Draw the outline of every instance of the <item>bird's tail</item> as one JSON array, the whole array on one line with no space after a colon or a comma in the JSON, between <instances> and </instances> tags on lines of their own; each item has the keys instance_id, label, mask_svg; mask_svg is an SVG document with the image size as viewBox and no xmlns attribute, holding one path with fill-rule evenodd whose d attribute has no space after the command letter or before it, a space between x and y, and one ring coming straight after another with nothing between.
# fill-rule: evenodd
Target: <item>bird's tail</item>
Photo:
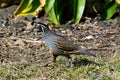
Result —
<instances>
[{"instance_id":1,"label":"bird's tail","mask_svg":"<svg viewBox=\"0 0 120 80\"><path fill-rule=\"evenodd\" d=\"M88 50L81 49L83 48L78 47L78 51L83 54L89 55L95 57L96 57L96 55L92 53L87 51Z\"/></svg>"}]
</instances>

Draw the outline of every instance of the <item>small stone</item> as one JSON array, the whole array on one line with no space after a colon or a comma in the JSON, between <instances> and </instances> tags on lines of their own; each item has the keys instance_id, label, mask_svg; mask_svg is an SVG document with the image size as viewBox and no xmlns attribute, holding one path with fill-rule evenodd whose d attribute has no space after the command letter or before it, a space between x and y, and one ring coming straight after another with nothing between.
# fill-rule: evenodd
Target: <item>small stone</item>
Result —
<instances>
[{"instance_id":1,"label":"small stone","mask_svg":"<svg viewBox=\"0 0 120 80\"><path fill-rule=\"evenodd\" d=\"M85 23L89 24L90 22L90 20L85 20Z\"/></svg>"},{"instance_id":2,"label":"small stone","mask_svg":"<svg viewBox=\"0 0 120 80\"><path fill-rule=\"evenodd\" d=\"M90 40L94 38L91 34L90 36L85 37L85 39Z\"/></svg>"},{"instance_id":3,"label":"small stone","mask_svg":"<svg viewBox=\"0 0 120 80\"><path fill-rule=\"evenodd\" d=\"M64 34L67 32L63 30L60 32Z\"/></svg>"}]
</instances>

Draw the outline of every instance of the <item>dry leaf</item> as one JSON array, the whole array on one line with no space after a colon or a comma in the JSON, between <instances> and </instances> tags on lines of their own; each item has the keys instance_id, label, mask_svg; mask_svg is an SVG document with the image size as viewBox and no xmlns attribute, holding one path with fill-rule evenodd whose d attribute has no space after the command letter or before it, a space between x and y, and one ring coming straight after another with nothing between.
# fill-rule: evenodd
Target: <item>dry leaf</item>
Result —
<instances>
[{"instance_id":1,"label":"dry leaf","mask_svg":"<svg viewBox=\"0 0 120 80\"><path fill-rule=\"evenodd\" d=\"M120 0L116 0L117 3L120 4Z\"/></svg>"},{"instance_id":2,"label":"dry leaf","mask_svg":"<svg viewBox=\"0 0 120 80\"><path fill-rule=\"evenodd\" d=\"M42 6L43 7L44 7L46 0L39 0Z\"/></svg>"},{"instance_id":3,"label":"dry leaf","mask_svg":"<svg viewBox=\"0 0 120 80\"><path fill-rule=\"evenodd\" d=\"M118 49L117 49L112 56L110 60L111 63L114 63L117 58L118 57L119 57L120 50Z\"/></svg>"},{"instance_id":4,"label":"dry leaf","mask_svg":"<svg viewBox=\"0 0 120 80\"><path fill-rule=\"evenodd\" d=\"M17 39L19 40L16 40L15 44L17 45L24 46L25 44L23 40L21 39Z\"/></svg>"}]
</instances>

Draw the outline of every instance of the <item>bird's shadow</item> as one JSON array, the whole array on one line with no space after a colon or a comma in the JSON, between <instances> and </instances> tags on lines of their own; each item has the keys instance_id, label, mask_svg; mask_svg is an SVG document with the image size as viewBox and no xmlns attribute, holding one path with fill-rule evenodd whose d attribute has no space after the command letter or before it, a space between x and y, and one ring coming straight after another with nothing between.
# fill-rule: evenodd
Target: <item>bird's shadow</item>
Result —
<instances>
[{"instance_id":1,"label":"bird's shadow","mask_svg":"<svg viewBox=\"0 0 120 80\"><path fill-rule=\"evenodd\" d=\"M75 60L73 61L74 67L78 67L90 65L92 64L93 65L102 65L93 61L91 61L87 59L84 58L84 59Z\"/></svg>"}]
</instances>

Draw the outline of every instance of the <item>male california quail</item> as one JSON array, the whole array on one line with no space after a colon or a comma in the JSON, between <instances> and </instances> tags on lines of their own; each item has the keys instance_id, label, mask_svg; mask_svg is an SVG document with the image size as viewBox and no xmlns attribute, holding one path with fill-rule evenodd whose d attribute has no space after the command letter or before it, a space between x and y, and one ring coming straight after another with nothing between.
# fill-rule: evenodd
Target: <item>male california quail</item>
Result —
<instances>
[{"instance_id":1,"label":"male california quail","mask_svg":"<svg viewBox=\"0 0 120 80\"><path fill-rule=\"evenodd\" d=\"M88 52L88 51L83 49L75 44L68 40L64 37L57 34L53 32L48 29L47 25L43 24L40 23L39 26L40 27L42 28L43 35L42 33L43 39L48 47L49 47L51 52L53 56L53 61L56 61L56 57L60 55L64 56L68 58L70 58L70 55L73 54L77 54L77 55L81 53L84 54L88 55L93 56L95 57L96 55L90 52ZM74 51L79 51L76 53L74 53Z\"/></svg>"}]
</instances>

